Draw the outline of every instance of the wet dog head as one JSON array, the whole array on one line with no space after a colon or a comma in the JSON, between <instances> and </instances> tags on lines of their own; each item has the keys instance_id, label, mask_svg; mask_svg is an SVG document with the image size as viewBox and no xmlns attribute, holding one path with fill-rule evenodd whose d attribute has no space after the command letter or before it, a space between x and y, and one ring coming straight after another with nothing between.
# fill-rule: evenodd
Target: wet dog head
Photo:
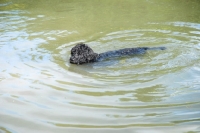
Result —
<instances>
[{"instance_id":1,"label":"wet dog head","mask_svg":"<svg viewBox=\"0 0 200 133\"><path fill-rule=\"evenodd\" d=\"M91 62L95 62L95 61L98 56L98 54L93 52L93 51L90 47L85 44L81 43L78 44L71 49L71 52L70 63L77 64L82 64Z\"/></svg>"}]
</instances>

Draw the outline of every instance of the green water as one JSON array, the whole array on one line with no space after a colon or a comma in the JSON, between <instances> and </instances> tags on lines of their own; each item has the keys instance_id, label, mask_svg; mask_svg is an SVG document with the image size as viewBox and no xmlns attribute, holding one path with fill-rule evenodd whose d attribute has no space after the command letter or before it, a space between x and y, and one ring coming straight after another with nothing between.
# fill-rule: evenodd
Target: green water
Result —
<instances>
[{"instance_id":1,"label":"green water","mask_svg":"<svg viewBox=\"0 0 200 133\"><path fill-rule=\"evenodd\" d=\"M194 0L86 0L50 0L46 1L42 0L0 0L0 133L33 133L37 132L46 133L137 133L148 133L152 132L165 133L195 133L200 132L200 62L200 0ZM69 63L70 52L71 48L81 41L87 44L98 53L124 48L139 47L145 46L150 47L154 47L165 46L167 49L163 51L149 51L144 55L128 57L129 58L116 58L99 62L82 65L74 65Z\"/></svg>"}]
</instances>

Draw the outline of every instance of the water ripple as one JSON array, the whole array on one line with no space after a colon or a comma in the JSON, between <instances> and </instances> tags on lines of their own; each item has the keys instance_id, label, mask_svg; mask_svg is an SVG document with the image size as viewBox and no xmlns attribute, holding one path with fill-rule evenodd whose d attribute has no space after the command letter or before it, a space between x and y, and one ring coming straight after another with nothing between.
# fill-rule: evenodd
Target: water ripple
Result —
<instances>
[{"instance_id":1,"label":"water ripple","mask_svg":"<svg viewBox=\"0 0 200 133\"><path fill-rule=\"evenodd\" d=\"M26 12L13 10L9 12L5 11L0 11L0 16L3 21L0 22L1 35L0 44L0 82L1 86L0 93L1 103L0 112L1 120L0 132L13 132L20 127L25 127L31 130L36 126L42 130L44 128L74 129L78 130L83 129L110 129L117 129L173 127L193 124L193 128L198 130L199 126L200 114L199 109L200 103L199 96L200 92L199 87L200 71L199 67L200 59L200 39L199 35L200 31L200 25L196 23L182 22L154 23L149 23L139 28L121 30L103 33L94 40L90 41L89 40L80 38L76 39L78 32L74 30L67 30L62 28L52 29L48 29L57 19L40 14L36 15L32 14L28 17L20 14L25 14ZM74 65L69 63L70 50L79 41L85 42L99 53L123 48L138 47L146 46L151 47L165 46L167 49L163 51L148 51L145 55L117 58L84 65ZM74 41L66 44L68 38L72 37ZM7 6L12 3L7 3L0 6Z\"/></svg>"}]
</instances>

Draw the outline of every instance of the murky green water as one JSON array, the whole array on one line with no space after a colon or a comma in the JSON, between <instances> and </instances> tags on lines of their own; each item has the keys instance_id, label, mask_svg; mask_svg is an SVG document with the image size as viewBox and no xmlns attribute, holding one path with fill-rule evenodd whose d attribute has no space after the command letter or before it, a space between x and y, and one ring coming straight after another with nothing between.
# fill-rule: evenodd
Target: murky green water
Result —
<instances>
[{"instance_id":1,"label":"murky green water","mask_svg":"<svg viewBox=\"0 0 200 133\"><path fill-rule=\"evenodd\" d=\"M103 0L50 0L46 1L40 0L0 0L0 133L96 133L153 133L157 132L167 133L171 132L176 133L195 133L200 132L200 0ZM98 53L122 48L144 46L164 46L168 49L164 51L150 51L146 54L142 56L135 56L127 58L117 58L110 60L78 66L68 63L71 48L78 42L85 42L94 49Z\"/></svg>"}]
</instances>

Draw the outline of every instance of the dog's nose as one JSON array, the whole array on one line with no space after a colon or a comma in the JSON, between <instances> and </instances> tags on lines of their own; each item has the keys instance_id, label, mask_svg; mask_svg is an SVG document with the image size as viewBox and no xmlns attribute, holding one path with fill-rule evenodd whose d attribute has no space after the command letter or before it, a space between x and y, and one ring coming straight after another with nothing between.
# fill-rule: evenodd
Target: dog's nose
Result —
<instances>
[{"instance_id":1,"label":"dog's nose","mask_svg":"<svg viewBox=\"0 0 200 133\"><path fill-rule=\"evenodd\" d=\"M71 57L70 60L70 62L75 60Z\"/></svg>"}]
</instances>

